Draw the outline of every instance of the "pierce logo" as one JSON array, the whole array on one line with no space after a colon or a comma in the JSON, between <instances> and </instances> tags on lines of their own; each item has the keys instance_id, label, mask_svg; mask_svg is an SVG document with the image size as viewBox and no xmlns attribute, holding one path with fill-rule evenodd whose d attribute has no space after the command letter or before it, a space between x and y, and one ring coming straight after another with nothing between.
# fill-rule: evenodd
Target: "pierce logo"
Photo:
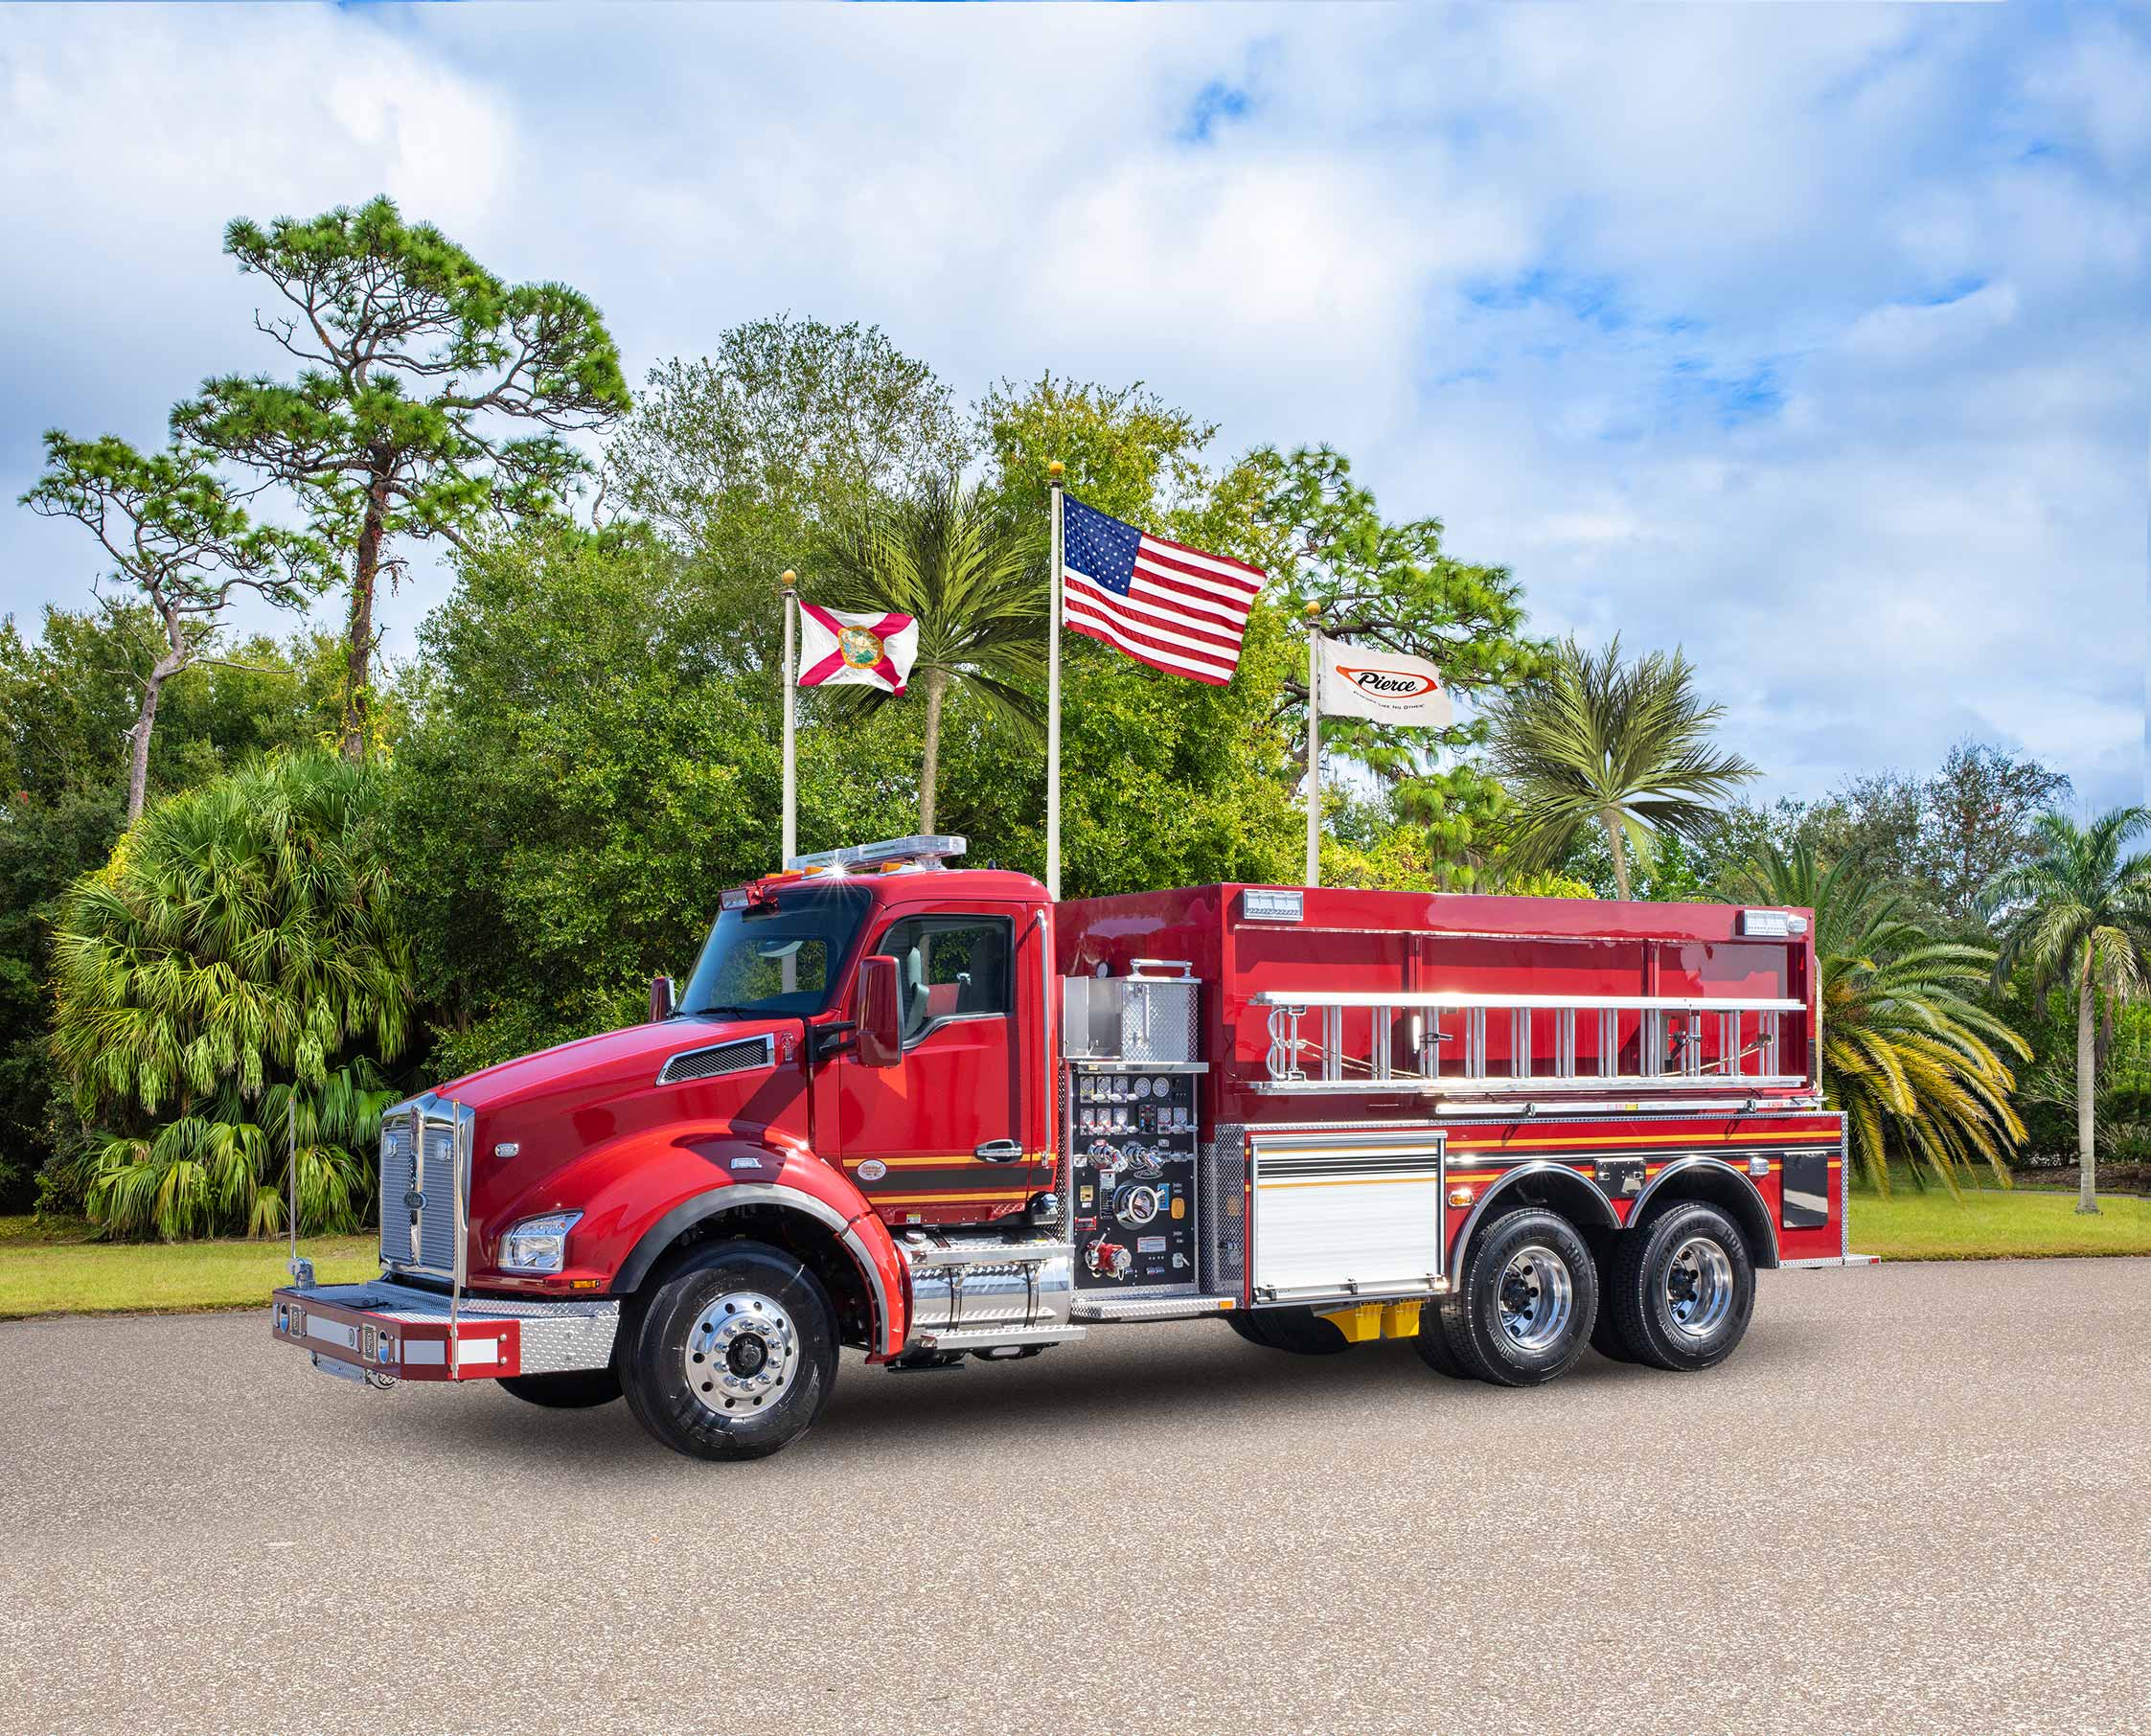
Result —
<instances>
[{"instance_id":1,"label":"pierce logo","mask_svg":"<svg viewBox=\"0 0 2151 1736\"><path fill-rule=\"evenodd\" d=\"M867 1159L858 1166L855 1173L857 1178L862 1181L873 1182L883 1178L887 1173L886 1165L879 1159Z\"/></svg>"},{"instance_id":2,"label":"pierce logo","mask_svg":"<svg viewBox=\"0 0 2151 1736\"><path fill-rule=\"evenodd\" d=\"M1417 698L1439 690L1439 683L1431 677L1406 672L1339 666L1336 670L1362 691L1374 696L1403 699Z\"/></svg>"}]
</instances>

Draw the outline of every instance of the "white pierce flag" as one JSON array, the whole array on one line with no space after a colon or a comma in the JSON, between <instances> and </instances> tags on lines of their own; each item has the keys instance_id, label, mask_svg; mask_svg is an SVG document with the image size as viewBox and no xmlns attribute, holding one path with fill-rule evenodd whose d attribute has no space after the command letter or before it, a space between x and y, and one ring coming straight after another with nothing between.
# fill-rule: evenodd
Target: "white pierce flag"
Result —
<instances>
[{"instance_id":1,"label":"white pierce flag","mask_svg":"<svg viewBox=\"0 0 2151 1736\"><path fill-rule=\"evenodd\" d=\"M1319 701L1322 714L1356 717L1398 726L1442 728L1453 722L1453 705L1434 664L1422 658L1363 649L1347 643L1317 637L1322 666Z\"/></svg>"}]
</instances>

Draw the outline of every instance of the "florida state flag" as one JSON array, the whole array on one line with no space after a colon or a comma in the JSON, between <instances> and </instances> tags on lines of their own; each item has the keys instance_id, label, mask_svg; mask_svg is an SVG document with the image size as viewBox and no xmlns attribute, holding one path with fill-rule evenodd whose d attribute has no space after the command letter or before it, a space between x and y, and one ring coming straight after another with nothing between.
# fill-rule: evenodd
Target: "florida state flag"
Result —
<instances>
[{"instance_id":1,"label":"florida state flag","mask_svg":"<svg viewBox=\"0 0 2151 1736\"><path fill-rule=\"evenodd\" d=\"M798 685L804 687L842 684L876 685L896 696L903 694L919 645L916 618L899 613L877 614L828 609L801 602L799 605L801 635Z\"/></svg>"}]
</instances>

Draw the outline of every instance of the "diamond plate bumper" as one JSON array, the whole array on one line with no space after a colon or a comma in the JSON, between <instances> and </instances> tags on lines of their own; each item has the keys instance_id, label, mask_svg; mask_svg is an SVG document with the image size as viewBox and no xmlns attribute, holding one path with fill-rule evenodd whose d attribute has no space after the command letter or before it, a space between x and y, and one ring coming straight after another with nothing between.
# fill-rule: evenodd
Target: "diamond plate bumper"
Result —
<instances>
[{"instance_id":1,"label":"diamond plate bumper","mask_svg":"<svg viewBox=\"0 0 2151 1736\"><path fill-rule=\"evenodd\" d=\"M600 1368L610 1360L621 1307L616 1300L514 1301L463 1297L452 1316L447 1296L386 1280L364 1284L284 1288L273 1292L271 1330L277 1339L310 1352L317 1364L336 1364L332 1372L362 1371L387 1377L422 1381L463 1381Z\"/></svg>"}]
</instances>

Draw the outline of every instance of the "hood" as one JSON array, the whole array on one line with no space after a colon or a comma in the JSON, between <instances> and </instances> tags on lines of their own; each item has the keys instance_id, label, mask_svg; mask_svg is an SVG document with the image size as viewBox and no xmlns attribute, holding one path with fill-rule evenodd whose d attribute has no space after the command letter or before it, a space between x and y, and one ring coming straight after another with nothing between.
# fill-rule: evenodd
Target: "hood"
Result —
<instances>
[{"instance_id":1,"label":"hood","mask_svg":"<svg viewBox=\"0 0 2151 1736\"><path fill-rule=\"evenodd\" d=\"M481 1111L564 1094L579 1098L651 1085L667 1060L675 1055L706 1048L722 1042L776 1033L796 1039L801 1025L797 1018L732 1020L685 1016L600 1034L501 1062L434 1087L440 1094Z\"/></svg>"}]
</instances>

